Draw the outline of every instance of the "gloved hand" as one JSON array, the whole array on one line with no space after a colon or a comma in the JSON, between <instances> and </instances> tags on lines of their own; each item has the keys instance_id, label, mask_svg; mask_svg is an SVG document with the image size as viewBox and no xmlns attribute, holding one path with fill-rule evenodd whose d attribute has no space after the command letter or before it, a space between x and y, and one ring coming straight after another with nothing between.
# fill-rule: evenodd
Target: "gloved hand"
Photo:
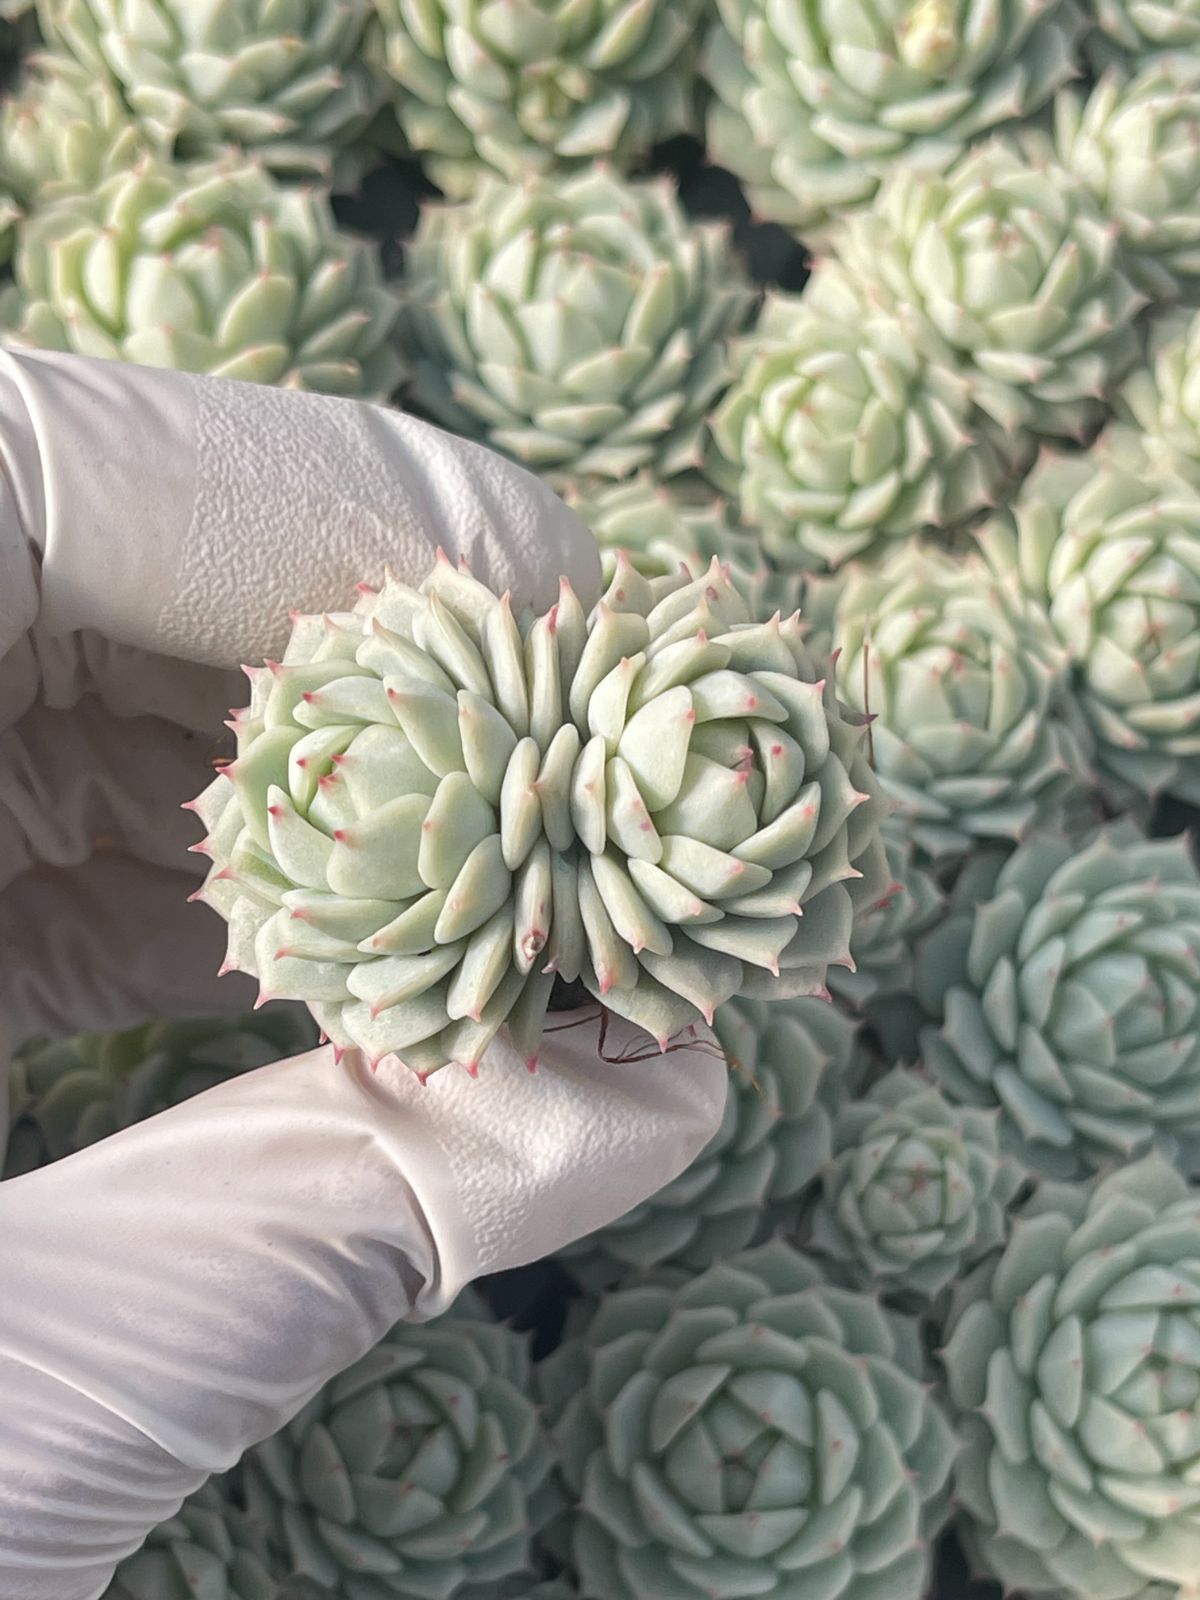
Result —
<instances>
[{"instance_id":1,"label":"gloved hand","mask_svg":"<svg viewBox=\"0 0 1200 1600\"><path fill-rule=\"evenodd\" d=\"M725 1096L725 1068L707 1045L620 1067L598 1057L594 1022L552 1034L536 1077L499 1041L476 1079L450 1068L423 1087L399 1065L372 1074L353 1051L338 1065L328 1047L244 1076L41 1171L0 1185L0 1594L7 1600L96 1600L116 1563L212 1472L226 1469L402 1318L437 1315L473 1276L530 1261L622 1213L682 1170L716 1129ZM581 524L532 478L488 453L417 422L361 404L52 355L0 353L0 1014L10 1038L249 1004L254 992L234 975L216 983L225 929L206 909L183 905L201 875L182 870L195 833L177 807L205 784L224 708L246 698L236 666L277 652L288 634L287 610L342 607L359 579L424 576L439 544L517 602L550 603L565 572L587 603L599 590L597 553ZM613 1018L616 1052L631 1033Z\"/></svg>"}]
</instances>

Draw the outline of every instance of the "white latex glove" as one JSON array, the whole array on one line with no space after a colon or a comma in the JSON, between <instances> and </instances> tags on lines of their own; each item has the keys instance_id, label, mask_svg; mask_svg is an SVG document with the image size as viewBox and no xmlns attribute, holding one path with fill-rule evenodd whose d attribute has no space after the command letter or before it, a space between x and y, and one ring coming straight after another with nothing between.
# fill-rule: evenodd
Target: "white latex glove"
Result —
<instances>
[{"instance_id":1,"label":"white latex glove","mask_svg":"<svg viewBox=\"0 0 1200 1600\"><path fill-rule=\"evenodd\" d=\"M475 1080L452 1068L422 1086L400 1066L373 1076L353 1051L338 1066L328 1048L244 1076L39 1172L0 1185L0 1595L5 1600L96 1600L116 1563L209 1474L229 1467L402 1318L434 1316L476 1275L531 1261L620 1214L681 1171L715 1131L725 1096L725 1069L706 1045L623 1067L598 1059L595 1023L552 1034L536 1077L499 1041ZM582 526L537 481L488 453L408 418L356 403L51 355L0 352L0 1012L11 1038L247 1003L253 994L234 976L215 984L225 931L205 908L184 906L189 819L176 808L205 784L223 709L246 698L236 663L263 659L285 642L288 606L309 611L343 605L356 580L424 576L439 544L517 602L549 603L564 572L586 600L598 591L598 557ZM614 1018L616 1051L631 1036Z\"/></svg>"}]
</instances>

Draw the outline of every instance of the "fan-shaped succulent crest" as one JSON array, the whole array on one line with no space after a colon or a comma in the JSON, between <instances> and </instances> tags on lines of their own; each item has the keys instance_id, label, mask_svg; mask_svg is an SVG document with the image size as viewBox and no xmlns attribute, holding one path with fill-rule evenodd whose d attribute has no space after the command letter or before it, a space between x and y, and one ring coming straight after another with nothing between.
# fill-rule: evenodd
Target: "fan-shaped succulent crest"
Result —
<instances>
[{"instance_id":1,"label":"fan-shaped succulent crest","mask_svg":"<svg viewBox=\"0 0 1200 1600\"><path fill-rule=\"evenodd\" d=\"M881 803L864 756L862 721L845 715L804 651L798 619L753 622L741 594L715 564L704 577L646 580L624 563L589 618L567 584L549 614L516 618L507 602L443 558L418 591L398 582L364 595L356 612L298 619L283 663L252 671L252 703L237 719L238 757L197 801L213 863L203 896L230 920L229 964L257 974L265 994L306 999L336 1045L361 1047L373 1060L394 1052L421 1073L455 1060L473 1067L502 1024L532 1061L554 976L581 980L604 1005L645 1028L662 1044L733 995L779 999L823 990L827 965L846 956L854 895L870 898L883 865L877 834Z\"/></svg>"}]
</instances>

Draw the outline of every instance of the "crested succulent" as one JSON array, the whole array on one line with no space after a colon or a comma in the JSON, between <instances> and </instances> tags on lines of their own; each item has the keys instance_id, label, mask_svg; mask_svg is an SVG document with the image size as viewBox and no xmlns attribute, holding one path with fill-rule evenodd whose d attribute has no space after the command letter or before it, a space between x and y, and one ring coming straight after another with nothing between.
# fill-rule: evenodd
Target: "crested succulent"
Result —
<instances>
[{"instance_id":1,"label":"crested succulent","mask_svg":"<svg viewBox=\"0 0 1200 1600\"><path fill-rule=\"evenodd\" d=\"M722 1126L688 1170L622 1218L561 1252L560 1259L576 1279L589 1289L610 1285L666 1264L697 1272L768 1235L830 1157L833 1111L846 1094L855 1040L855 1026L836 1008L820 997L802 997L781 1006L730 999L716 1011L714 1027L731 1066L730 1087Z\"/></svg>"},{"instance_id":2,"label":"crested succulent","mask_svg":"<svg viewBox=\"0 0 1200 1600\"><path fill-rule=\"evenodd\" d=\"M533 172L560 172L598 161L611 161L623 169L640 160L658 140L693 126L696 70L694 37L704 0L594 0L584 7L567 0L529 0L521 5L494 3L464 7L455 0L429 0L418 7L407 0L376 0L382 28L382 64L401 88L395 111L411 149L424 156L429 172L445 193L457 198L473 194L482 176L490 171L512 181Z\"/></svg>"},{"instance_id":3,"label":"crested succulent","mask_svg":"<svg viewBox=\"0 0 1200 1600\"><path fill-rule=\"evenodd\" d=\"M1200 3L1196 0L1086 0L1086 9L1093 28L1086 40L1091 54L1101 62L1117 59L1135 65L1143 58L1154 58L1165 52L1194 52L1200 44Z\"/></svg>"},{"instance_id":4,"label":"crested succulent","mask_svg":"<svg viewBox=\"0 0 1200 1600\"><path fill-rule=\"evenodd\" d=\"M1146 298L1131 285L1118 259L1118 234L1087 186L1057 165L1048 147L1030 136L1022 146L999 137L969 151L944 174L901 168L885 184L872 211L849 217L831 245L845 265L899 304L912 305L971 372L973 400L1004 430L1027 428L1042 434L1085 437L1105 418L1105 396L1140 357L1140 340L1133 324Z\"/></svg>"},{"instance_id":5,"label":"crested succulent","mask_svg":"<svg viewBox=\"0 0 1200 1600\"><path fill-rule=\"evenodd\" d=\"M111 1034L82 1034L57 1042L32 1042L16 1054L9 1068L10 1129L2 1176L13 1177L64 1157L237 1074L301 1052L316 1045L316 1032L302 1008L280 1006L236 1019L161 1021Z\"/></svg>"},{"instance_id":6,"label":"crested succulent","mask_svg":"<svg viewBox=\"0 0 1200 1600\"><path fill-rule=\"evenodd\" d=\"M955 1477L965 1539L978 1565L1014 1592L1079 1600L1182 1600L1194 1593L1200 1555L1195 1459L1200 1426L1200 1382L1194 1353L1200 1343L1200 1199L1162 1160L1148 1158L1093 1186L1042 1184L1018 1218L1006 1248L961 1284L954 1299L943 1357L948 1389L965 1441Z\"/></svg>"},{"instance_id":7,"label":"crested succulent","mask_svg":"<svg viewBox=\"0 0 1200 1600\"><path fill-rule=\"evenodd\" d=\"M856 916L851 938L852 967L830 967L829 985L835 994L869 1016L892 997L909 991L912 987L914 942L940 919L945 901L938 881L915 847L904 818L894 814L885 819L881 830L891 881L876 901L862 908Z\"/></svg>"},{"instance_id":8,"label":"crested succulent","mask_svg":"<svg viewBox=\"0 0 1200 1600\"><path fill-rule=\"evenodd\" d=\"M980 534L998 570L1017 573L1028 591L1042 601L1073 666L1073 699L1092 729L1097 766L1117 801L1164 792L1200 799L1200 485L1118 450L1089 457L1047 457L1026 482L1013 506Z\"/></svg>"},{"instance_id":9,"label":"crested succulent","mask_svg":"<svg viewBox=\"0 0 1200 1600\"><path fill-rule=\"evenodd\" d=\"M177 1515L153 1530L142 1547L119 1564L102 1600L300 1600L302 1592L278 1575L277 1561L259 1524L224 1500L214 1485L208 1484L184 1502Z\"/></svg>"},{"instance_id":10,"label":"crested succulent","mask_svg":"<svg viewBox=\"0 0 1200 1600\"><path fill-rule=\"evenodd\" d=\"M754 297L732 253L724 225L688 223L667 180L628 184L602 171L563 180L559 175L518 185L487 182L463 205L426 207L409 252L400 342L412 367L412 397L435 420L510 454L558 486L577 478L621 479L652 465L662 476L697 464L704 416L727 378L724 338L747 322Z\"/></svg>"},{"instance_id":11,"label":"crested succulent","mask_svg":"<svg viewBox=\"0 0 1200 1600\"><path fill-rule=\"evenodd\" d=\"M733 348L738 375L713 418L709 473L740 505L743 521L761 533L766 548L780 563L837 565L929 527L953 528L993 502L1023 451L1019 435L1002 451L973 402L971 383L956 369L956 357L901 307L884 307L864 294L860 283L834 265L819 267L801 297L769 294L753 335Z\"/></svg>"},{"instance_id":12,"label":"crested succulent","mask_svg":"<svg viewBox=\"0 0 1200 1600\"><path fill-rule=\"evenodd\" d=\"M246 1453L239 1471L243 1502L284 1552L290 1569L325 1585L338 1600L490 1600L529 1569L532 1533L554 1503L546 1493L550 1459L549 1440L530 1393L531 1373L526 1338L491 1320L481 1302L469 1290L448 1314L429 1324L399 1324L358 1363L329 1383L283 1430Z\"/></svg>"},{"instance_id":13,"label":"crested succulent","mask_svg":"<svg viewBox=\"0 0 1200 1600\"><path fill-rule=\"evenodd\" d=\"M369 246L336 231L326 200L314 192L279 189L256 164L233 161L174 166L148 156L135 166L115 173L95 189L65 196L39 213L23 230L15 268L21 303L20 337L37 346L107 358L365 397L385 398L393 387L398 370L388 344L396 307Z\"/></svg>"},{"instance_id":14,"label":"crested succulent","mask_svg":"<svg viewBox=\"0 0 1200 1600\"><path fill-rule=\"evenodd\" d=\"M1146 840L1128 818L1077 846L1052 835L1029 840L1001 868L993 893L979 905L961 937L936 944L925 956L922 985L930 995L940 994L944 1021L921 1035L924 1062L956 1103L1000 1110L1002 1139L1029 1168L1065 1179L1136 1157L1158 1143L1189 1172L1200 1172L1200 881L1184 840Z\"/></svg>"},{"instance_id":15,"label":"crested succulent","mask_svg":"<svg viewBox=\"0 0 1200 1600\"><path fill-rule=\"evenodd\" d=\"M884 865L877 835L881 803L864 753L862 719L845 714L805 653L798 618L759 624L716 563L705 576L645 580L624 562L589 619L567 583L550 613L515 618L508 603L444 557L417 591L398 581L364 594L355 613L298 618L283 663L252 671L252 705L237 718L238 757L196 802L214 863L202 895L230 921L228 964L258 975L264 994L306 999L334 1044L399 1057L421 1074L455 1060L473 1069L501 1026L532 1063L554 977L579 980L607 1007L647 1030L661 1045L732 996L782 999L823 990L827 964L846 958L854 898L876 895Z\"/></svg>"},{"instance_id":16,"label":"crested succulent","mask_svg":"<svg viewBox=\"0 0 1200 1600\"><path fill-rule=\"evenodd\" d=\"M542 1387L549 1397L564 1476L582 1505L569 1530L569 1558L585 1600L684 1600L757 1595L789 1600L836 1595L846 1600L920 1600L930 1575L926 1538L942 1520L955 1442L938 1404L923 1385L916 1332L868 1297L827 1286L811 1263L779 1240L723 1262L677 1289L642 1285L606 1296L586 1330L542 1364Z\"/></svg>"},{"instance_id":17,"label":"crested succulent","mask_svg":"<svg viewBox=\"0 0 1200 1600\"><path fill-rule=\"evenodd\" d=\"M1005 1241L1007 1210L1022 1183L1020 1171L1001 1154L996 1115L947 1101L932 1084L903 1069L895 1069L842 1109L834 1129L835 1156L822 1176L822 1192L811 1219L808 1246L865 1287L876 1287L898 1303L922 1308L937 1298L949 1284Z\"/></svg>"},{"instance_id":18,"label":"crested succulent","mask_svg":"<svg viewBox=\"0 0 1200 1600\"><path fill-rule=\"evenodd\" d=\"M1200 312L1178 311L1158 321L1151 329L1150 361L1128 377L1118 397L1119 406L1141 429L1140 447L1163 469L1180 475L1200 489Z\"/></svg>"},{"instance_id":19,"label":"crested succulent","mask_svg":"<svg viewBox=\"0 0 1200 1600\"><path fill-rule=\"evenodd\" d=\"M1121 230L1121 265L1141 288L1158 301L1193 296L1200 274L1200 144L1195 135L1200 122L1200 61L1193 55L1155 61L1130 79L1110 70L1086 98L1075 94L1061 94L1055 105L1056 145L1060 162L1091 190L1106 218Z\"/></svg>"},{"instance_id":20,"label":"crested succulent","mask_svg":"<svg viewBox=\"0 0 1200 1600\"><path fill-rule=\"evenodd\" d=\"M940 170L948 166L968 143L998 125L1034 113L1074 71L1072 53L1081 22L1072 0L889 0L874 5L855 0L819 7L765 0L717 0L720 21L709 40L705 72L716 97L708 118L709 145L715 160L741 177L756 211L812 235L843 209L870 202L883 175L895 169Z\"/></svg>"},{"instance_id":21,"label":"crested succulent","mask_svg":"<svg viewBox=\"0 0 1200 1600\"><path fill-rule=\"evenodd\" d=\"M992 577L979 556L953 557L929 546L912 545L873 565L855 564L838 577L813 586L810 611L816 625L816 649L837 648L837 690L853 707L872 714L871 745L875 771L899 811L898 823L921 850L934 857L962 852L984 840L1017 840L1036 823L1054 817L1079 791L1088 768L1067 700L1067 660L1040 609L1011 584Z\"/></svg>"},{"instance_id":22,"label":"crested succulent","mask_svg":"<svg viewBox=\"0 0 1200 1600\"><path fill-rule=\"evenodd\" d=\"M185 159L213 156L230 143L252 149L272 170L326 173L332 148L351 137L365 124L381 97L377 80L360 55L372 10L372 0L188 0L36 0L45 37L94 73L109 78L156 145Z\"/></svg>"},{"instance_id":23,"label":"crested succulent","mask_svg":"<svg viewBox=\"0 0 1200 1600\"><path fill-rule=\"evenodd\" d=\"M18 92L0 107L0 178L27 208L37 208L66 194L92 191L113 175L133 167L150 149L142 132L129 115L111 83L63 54L43 53L32 58Z\"/></svg>"}]
</instances>

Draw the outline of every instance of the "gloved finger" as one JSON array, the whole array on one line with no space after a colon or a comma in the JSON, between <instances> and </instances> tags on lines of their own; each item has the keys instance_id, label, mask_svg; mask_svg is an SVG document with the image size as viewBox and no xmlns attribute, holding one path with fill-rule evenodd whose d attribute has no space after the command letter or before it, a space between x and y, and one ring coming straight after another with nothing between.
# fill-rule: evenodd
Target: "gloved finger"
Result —
<instances>
[{"instance_id":1,"label":"gloved finger","mask_svg":"<svg viewBox=\"0 0 1200 1600\"><path fill-rule=\"evenodd\" d=\"M95 1600L110 1569L163 1514L163 1457L174 1463L180 1499L202 1474L230 1467L250 1443L275 1431L331 1377L367 1351L398 1318L438 1315L473 1277L529 1262L622 1214L680 1172L717 1131L726 1092L726 1072L708 1040L655 1060L619 1064L599 1059L596 1019L553 1033L543 1066L531 1077L510 1044L494 1044L476 1081L451 1067L423 1086L399 1065L373 1076L355 1051L336 1066L329 1048L247 1074L54 1165L0 1186L0 1416L43 1403L22 1386L25 1366L60 1385L44 1402L61 1412L76 1392L92 1428L50 1454L0 1435L0 1507L14 1484L27 1509L21 1533L27 1546L44 1522L58 1531L40 1542L37 1569L0 1526L0 1593L26 1600ZM127 1462L120 1507L91 1496L96 1406L111 1412L116 1457ZM637 1048L641 1035L613 1020L613 1054ZM64 1507L74 1513L83 1543L63 1533ZM145 1438L144 1452L130 1445L130 1429ZM104 1552L89 1566L80 1549Z\"/></svg>"},{"instance_id":2,"label":"gloved finger","mask_svg":"<svg viewBox=\"0 0 1200 1600\"><path fill-rule=\"evenodd\" d=\"M581 521L535 478L494 454L414 419L359 402L44 352L0 351L0 446L26 537L40 550L41 603L37 631L54 638L85 631L159 654L226 668L271 653L287 640L289 608L318 612L350 603L356 581L381 578L386 566L415 581L430 568L439 545L518 605L550 605L565 574L588 604L599 594L598 554ZM12 619L28 615L28 595L12 593L0 605L0 659L16 642Z\"/></svg>"}]
</instances>

